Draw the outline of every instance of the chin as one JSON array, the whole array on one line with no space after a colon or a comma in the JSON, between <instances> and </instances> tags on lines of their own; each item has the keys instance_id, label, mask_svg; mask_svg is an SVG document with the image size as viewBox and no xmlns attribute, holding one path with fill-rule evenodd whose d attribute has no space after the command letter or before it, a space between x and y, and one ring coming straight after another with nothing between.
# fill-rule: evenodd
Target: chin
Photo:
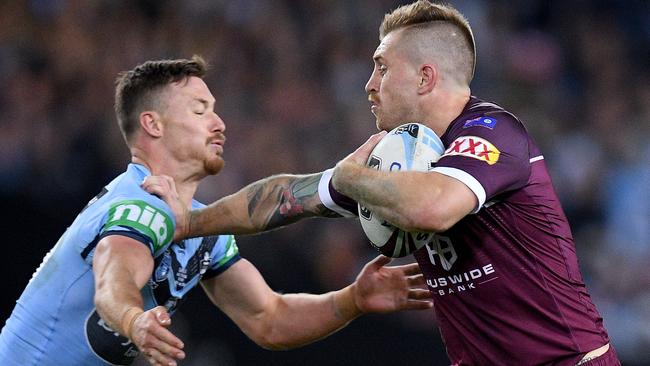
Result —
<instances>
[{"instance_id":1,"label":"chin","mask_svg":"<svg viewBox=\"0 0 650 366\"><path fill-rule=\"evenodd\" d=\"M385 122L381 119L378 117L377 116L375 124L378 131L381 131L385 129Z\"/></svg>"},{"instance_id":2,"label":"chin","mask_svg":"<svg viewBox=\"0 0 650 366\"><path fill-rule=\"evenodd\" d=\"M388 123L385 121L377 119L376 124L377 129L380 131L390 131L394 128L401 124L389 123Z\"/></svg>"},{"instance_id":3,"label":"chin","mask_svg":"<svg viewBox=\"0 0 650 366\"><path fill-rule=\"evenodd\" d=\"M205 162L205 169L208 175L215 175L219 173L223 168L225 165L225 161L220 157L216 157L218 158L211 159Z\"/></svg>"}]
</instances>

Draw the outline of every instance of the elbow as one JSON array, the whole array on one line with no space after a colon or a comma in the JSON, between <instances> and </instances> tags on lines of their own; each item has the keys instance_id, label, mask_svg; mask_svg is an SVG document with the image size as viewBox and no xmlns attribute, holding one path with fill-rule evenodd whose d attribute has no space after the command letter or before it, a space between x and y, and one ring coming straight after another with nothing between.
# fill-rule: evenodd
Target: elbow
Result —
<instances>
[{"instance_id":1,"label":"elbow","mask_svg":"<svg viewBox=\"0 0 650 366\"><path fill-rule=\"evenodd\" d=\"M109 296L104 293L104 291L96 290L94 295L93 302L97 311L102 318L106 314L105 310L108 306Z\"/></svg>"},{"instance_id":2,"label":"elbow","mask_svg":"<svg viewBox=\"0 0 650 366\"><path fill-rule=\"evenodd\" d=\"M286 351L292 349L292 347L282 345L273 343L271 342L256 342L259 346L267 350L272 351Z\"/></svg>"},{"instance_id":3,"label":"elbow","mask_svg":"<svg viewBox=\"0 0 650 366\"><path fill-rule=\"evenodd\" d=\"M277 333L272 331L261 334L252 334L248 336L259 346L267 350L272 351L282 351L289 350L296 347L291 345L287 344L277 337Z\"/></svg>"},{"instance_id":4,"label":"elbow","mask_svg":"<svg viewBox=\"0 0 650 366\"><path fill-rule=\"evenodd\" d=\"M105 299L106 296L104 295L105 291L105 287L104 282L101 278L96 278L95 292L94 295L93 300L94 304L97 309L101 309L103 306Z\"/></svg>"},{"instance_id":5,"label":"elbow","mask_svg":"<svg viewBox=\"0 0 650 366\"><path fill-rule=\"evenodd\" d=\"M288 350L297 346L297 345L291 343L291 339L287 338L291 335L286 332L282 332L273 325L273 320L266 318L257 316L253 316L254 321L242 324L238 324L240 328L248 337L250 339L259 346L267 350L274 351L279 351Z\"/></svg>"}]
</instances>

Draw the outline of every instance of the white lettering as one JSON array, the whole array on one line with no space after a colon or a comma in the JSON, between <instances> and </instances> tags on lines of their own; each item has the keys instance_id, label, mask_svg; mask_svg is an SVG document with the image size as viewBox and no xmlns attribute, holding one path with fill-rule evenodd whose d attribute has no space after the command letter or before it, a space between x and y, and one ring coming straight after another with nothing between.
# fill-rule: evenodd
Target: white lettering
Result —
<instances>
[{"instance_id":1,"label":"white lettering","mask_svg":"<svg viewBox=\"0 0 650 366\"><path fill-rule=\"evenodd\" d=\"M151 222L155 212L150 206L145 206L144 212L143 212L138 221L140 223L148 227Z\"/></svg>"},{"instance_id":2,"label":"white lettering","mask_svg":"<svg viewBox=\"0 0 650 366\"><path fill-rule=\"evenodd\" d=\"M441 296L454 293L475 289L476 287L474 280L496 272L492 264L489 264L479 268L475 268L465 272L444 277L440 277L426 280L427 285L432 289L446 287L446 289L439 289L438 292ZM455 284L454 289L447 287Z\"/></svg>"},{"instance_id":3,"label":"white lettering","mask_svg":"<svg viewBox=\"0 0 650 366\"><path fill-rule=\"evenodd\" d=\"M437 255L440 259L441 264L445 270L449 271L453 265L456 261L458 257L452 242L451 242L450 238L444 236L438 235L434 235L431 241L426 246L429 256L430 261L434 265L436 265L435 256Z\"/></svg>"},{"instance_id":4,"label":"white lettering","mask_svg":"<svg viewBox=\"0 0 650 366\"><path fill-rule=\"evenodd\" d=\"M134 204L124 204L117 207L113 216L112 221L122 219L126 213L126 220L137 222L141 214L141 210L140 207Z\"/></svg>"},{"instance_id":5,"label":"white lettering","mask_svg":"<svg viewBox=\"0 0 650 366\"><path fill-rule=\"evenodd\" d=\"M114 336L116 336L117 337L121 335L116 331L111 328L102 318L99 318L97 324L105 330L109 332L112 332Z\"/></svg>"},{"instance_id":6,"label":"white lettering","mask_svg":"<svg viewBox=\"0 0 650 366\"><path fill-rule=\"evenodd\" d=\"M448 277L452 284L456 284L462 282L462 277L459 275L456 275L452 276L448 276Z\"/></svg>"},{"instance_id":7,"label":"white lettering","mask_svg":"<svg viewBox=\"0 0 650 366\"><path fill-rule=\"evenodd\" d=\"M165 217L161 214L157 212L154 216L152 221L149 226L157 237L158 241L158 245L163 245L168 233L167 228Z\"/></svg>"}]
</instances>

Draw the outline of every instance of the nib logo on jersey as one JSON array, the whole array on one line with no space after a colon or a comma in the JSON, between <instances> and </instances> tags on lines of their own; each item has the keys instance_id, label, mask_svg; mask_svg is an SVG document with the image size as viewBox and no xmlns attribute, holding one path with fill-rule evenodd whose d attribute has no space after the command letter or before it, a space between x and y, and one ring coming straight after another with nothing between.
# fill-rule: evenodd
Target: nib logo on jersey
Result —
<instances>
[{"instance_id":1,"label":"nib logo on jersey","mask_svg":"<svg viewBox=\"0 0 650 366\"><path fill-rule=\"evenodd\" d=\"M427 276L426 282L431 292L442 296L471 291L481 285L497 278L495 269L491 263L460 272L452 272L453 266L458 259L458 255L450 238L436 234L433 239L426 245L429 260L434 269L433 273L443 273L446 275L440 276ZM444 272L440 270L434 270L438 265L438 261Z\"/></svg>"},{"instance_id":2,"label":"nib logo on jersey","mask_svg":"<svg viewBox=\"0 0 650 366\"><path fill-rule=\"evenodd\" d=\"M167 213L160 209L154 207L141 200L125 200L113 204L109 210L108 219L104 226L104 230L116 227L122 227L135 229L151 240L153 252L157 252L164 247L171 241L174 231L172 220Z\"/></svg>"}]
</instances>

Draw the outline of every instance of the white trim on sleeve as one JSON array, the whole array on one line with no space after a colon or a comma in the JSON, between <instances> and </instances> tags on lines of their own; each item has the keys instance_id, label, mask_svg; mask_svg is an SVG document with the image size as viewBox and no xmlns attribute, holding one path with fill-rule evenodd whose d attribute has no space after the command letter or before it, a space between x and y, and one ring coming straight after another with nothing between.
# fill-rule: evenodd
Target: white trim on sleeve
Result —
<instances>
[{"instance_id":1,"label":"white trim on sleeve","mask_svg":"<svg viewBox=\"0 0 650 366\"><path fill-rule=\"evenodd\" d=\"M437 167L430 171L439 173L456 179L460 181L464 184L474 193L478 200L478 205L472 213L477 213L481 208L485 202L486 198L486 194L485 190L478 180L468 173L462 170L456 168L448 167Z\"/></svg>"},{"instance_id":2,"label":"white trim on sleeve","mask_svg":"<svg viewBox=\"0 0 650 366\"><path fill-rule=\"evenodd\" d=\"M329 188L329 184L333 173L333 168L324 171L319 182L318 189L319 197L322 203L329 209L336 212L344 217L356 217L355 214L347 210L336 204L330 194Z\"/></svg>"}]
</instances>

